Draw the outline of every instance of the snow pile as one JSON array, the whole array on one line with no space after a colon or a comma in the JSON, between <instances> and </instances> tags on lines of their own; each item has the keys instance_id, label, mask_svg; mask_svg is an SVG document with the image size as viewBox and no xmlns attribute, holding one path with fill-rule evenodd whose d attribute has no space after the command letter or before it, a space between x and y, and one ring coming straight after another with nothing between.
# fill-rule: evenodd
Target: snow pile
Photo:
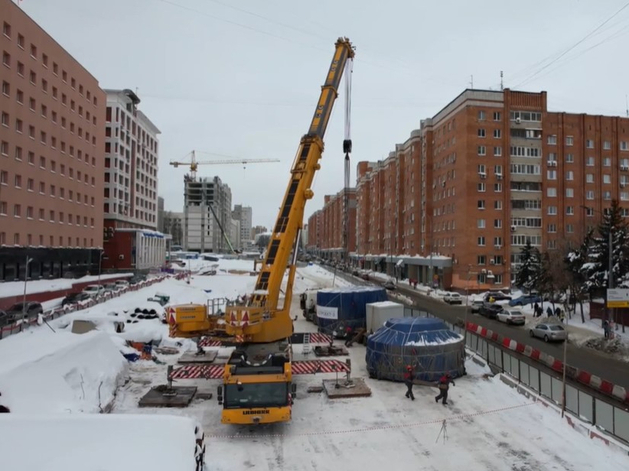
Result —
<instances>
[{"instance_id":1,"label":"snow pile","mask_svg":"<svg viewBox=\"0 0 629 471\"><path fill-rule=\"evenodd\" d=\"M39 335L35 332L16 336L0 341L0 357L4 359L0 364L0 388L2 404L13 412L20 413L98 412L113 400L116 388L126 377L128 365L125 359L107 334L95 332L79 335L62 332L48 335Z\"/></svg>"},{"instance_id":2,"label":"snow pile","mask_svg":"<svg viewBox=\"0 0 629 471\"><path fill-rule=\"evenodd\" d=\"M59 415L39 416L4 414L0 419L0 449L4 450L1 467L3 471L82 471L87 470L110 471L130 470L171 471L190 471L195 469L195 428L197 424L193 419L163 415Z\"/></svg>"}]
</instances>

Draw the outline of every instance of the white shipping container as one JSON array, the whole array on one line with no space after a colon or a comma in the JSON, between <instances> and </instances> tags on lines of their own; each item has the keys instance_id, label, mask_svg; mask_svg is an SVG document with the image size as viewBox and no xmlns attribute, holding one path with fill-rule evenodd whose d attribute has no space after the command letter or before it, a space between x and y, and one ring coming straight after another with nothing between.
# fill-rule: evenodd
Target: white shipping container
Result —
<instances>
[{"instance_id":1,"label":"white shipping container","mask_svg":"<svg viewBox=\"0 0 629 471\"><path fill-rule=\"evenodd\" d=\"M370 303L366 304L366 324L367 332L374 332L384 325L387 320L393 318L404 318L404 305L402 304L389 301Z\"/></svg>"}]
</instances>

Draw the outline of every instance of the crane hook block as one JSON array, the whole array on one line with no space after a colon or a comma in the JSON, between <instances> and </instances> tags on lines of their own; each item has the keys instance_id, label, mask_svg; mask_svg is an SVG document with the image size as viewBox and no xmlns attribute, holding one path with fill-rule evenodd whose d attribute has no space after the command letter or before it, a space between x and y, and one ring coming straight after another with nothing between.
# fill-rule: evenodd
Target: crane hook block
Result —
<instances>
[{"instance_id":1,"label":"crane hook block","mask_svg":"<svg viewBox=\"0 0 629 471\"><path fill-rule=\"evenodd\" d=\"M307 200L312 199L314 195L314 192L310 189L306 189L304 192L304 198Z\"/></svg>"},{"instance_id":2,"label":"crane hook block","mask_svg":"<svg viewBox=\"0 0 629 471\"><path fill-rule=\"evenodd\" d=\"M352 143L351 139L345 139L343 142L343 152L346 154L348 154L352 152Z\"/></svg>"}]
</instances>

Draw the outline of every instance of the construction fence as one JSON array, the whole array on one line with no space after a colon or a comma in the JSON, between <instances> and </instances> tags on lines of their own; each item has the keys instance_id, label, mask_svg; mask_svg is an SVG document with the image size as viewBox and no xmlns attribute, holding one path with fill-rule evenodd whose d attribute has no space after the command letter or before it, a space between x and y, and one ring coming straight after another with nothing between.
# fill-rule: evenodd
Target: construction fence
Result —
<instances>
[{"instance_id":1,"label":"construction fence","mask_svg":"<svg viewBox=\"0 0 629 471\"><path fill-rule=\"evenodd\" d=\"M161 276L132 285L126 287L115 292L108 292L101 296L96 297L87 301L71 305L68 305L45 311L42 316L44 322L51 321L69 313L87 309L91 307L127 293L151 286L162 281L169 276L161 275ZM28 329L43 322L37 317L33 317L23 321L18 321L12 324L0 328L0 340ZM185 278L186 274L182 273L173 277L179 279Z\"/></svg>"},{"instance_id":2,"label":"construction fence","mask_svg":"<svg viewBox=\"0 0 629 471\"><path fill-rule=\"evenodd\" d=\"M495 370L504 373L541 396L560 407L562 406L563 385L560 373L553 375L546 372L534 364L534 360L514 355L512 351L504 349L501 345L488 340L468 330L466 341L466 347L483 359ZM629 412L626 408L620 407L610 399L591 394L586 387L576 384L566 384L566 411L578 419L592 425L629 445ZM426 311L406 307L405 312L405 317L438 317ZM464 327L445 322L449 328L464 336Z\"/></svg>"}]
</instances>

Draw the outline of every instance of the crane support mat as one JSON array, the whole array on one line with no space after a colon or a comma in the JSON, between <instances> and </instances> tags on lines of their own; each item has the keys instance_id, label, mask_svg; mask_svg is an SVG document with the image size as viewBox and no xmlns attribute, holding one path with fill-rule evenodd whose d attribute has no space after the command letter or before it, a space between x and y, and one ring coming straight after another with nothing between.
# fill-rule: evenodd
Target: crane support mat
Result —
<instances>
[{"instance_id":1,"label":"crane support mat","mask_svg":"<svg viewBox=\"0 0 629 471\"><path fill-rule=\"evenodd\" d=\"M203 364L212 363L216 359L218 352L216 351L207 351L202 355L198 355L193 352L188 352L183 354L178 360L178 364Z\"/></svg>"},{"instance_id":2,"label":"crane support mat","mask_svg":"<svg viewBox=\"0 0 629 471\"><path fill-rule=\"evenodd\" d=\"M291 365L292 373L296 375L301 374L332 373L338 372L344 374L350 371L350 367L342 361L338 360L308 360L306 361L294 361ZM186 365L173 371L171 375L172 379L218 379L222 377L224 373L225 365L200 365Z\"/></svg>"},{"instance_id":3,"label":"crane support mat","mask_svg":"<svg viewBox=\"0 0 629 471\"><path fill-rule=\"evenodd\" d=\"M360 378L351 379L351 381L348 385L346 378L339 378L338 381L333 379L331 380L323 380L323 386L329 399L361 397L367 397L372 395L371 390L365 383L364 379Z\"/></svg>"},{"instance_id":4,"label":"crane support mat","mask_svg":"<svg viewBox=\"0 0 629 471\"><path fill-rule=\"evenodd\" d=\"M197 387L190 387L174 386L171 388L165 385L160 385L150 389L148 393L139 400L139 407L178 407L182 408L188 406L194 397L197 391Z\"/></svg>"},{"instance_id":5,"label":"crane support mat","mask_svg":"<svg viewBox=\"0 0 629 471\"><path fill-rule=\"evenodd\" d=\"M332 356L346 356L349 354L347 349L343 346L314 346L314 352L317 357Z\"/></svg>"}]
</instances>

